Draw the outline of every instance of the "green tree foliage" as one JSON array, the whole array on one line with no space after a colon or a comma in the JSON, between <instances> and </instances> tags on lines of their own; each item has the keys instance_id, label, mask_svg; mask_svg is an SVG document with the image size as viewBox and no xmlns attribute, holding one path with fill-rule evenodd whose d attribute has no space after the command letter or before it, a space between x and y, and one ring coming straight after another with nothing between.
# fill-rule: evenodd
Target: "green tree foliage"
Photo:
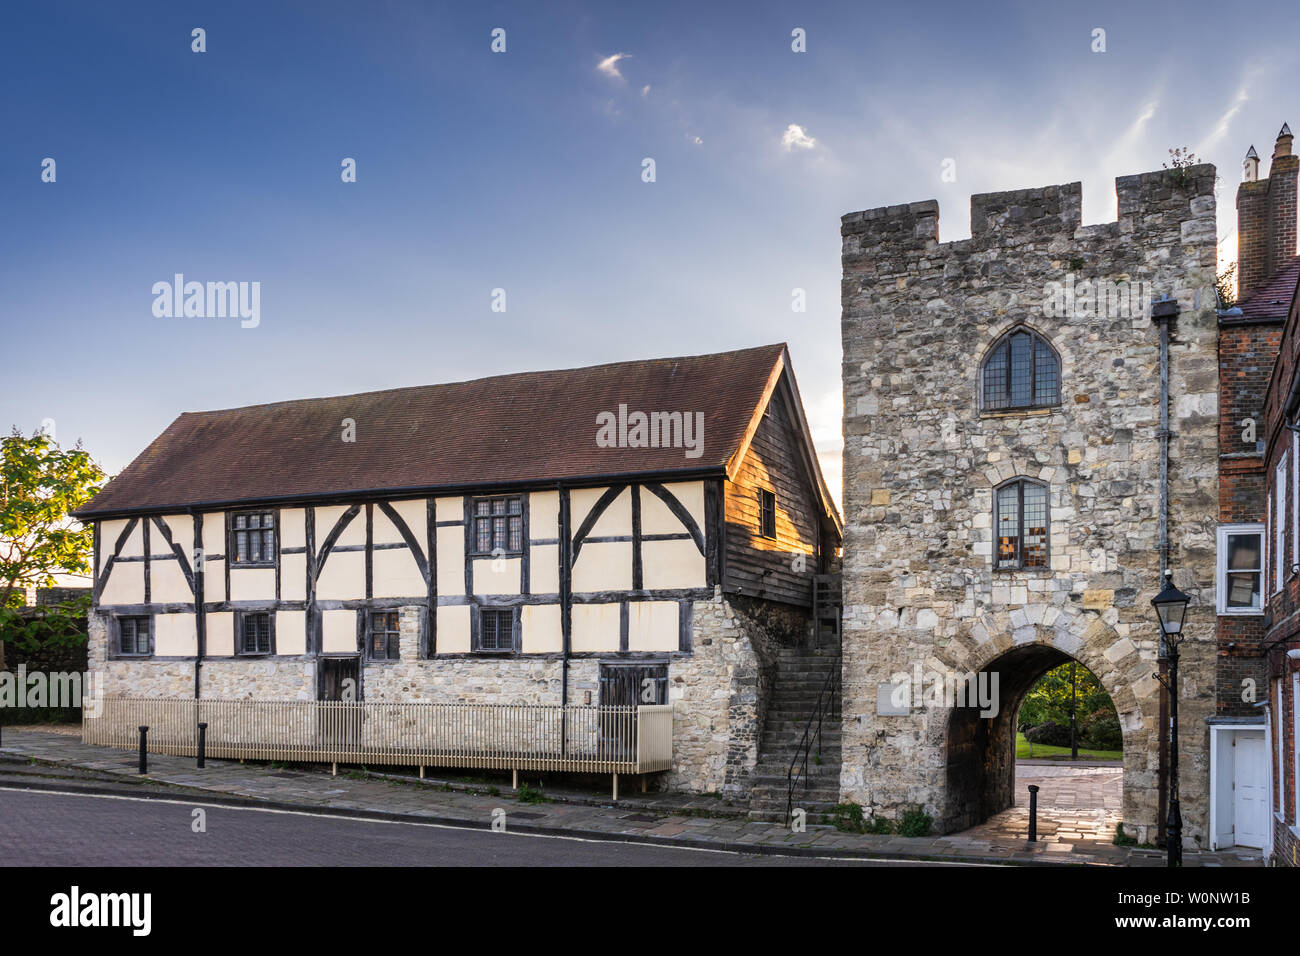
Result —
<instances>
[{"instance_id":1,"label":"green tree foliage","mask_svg":"<svg viewBox=\"0 0 1300 956\"><path fill-rule=\"evenodd\" d=\"M1050 670L1031 688L1022 705L1017 720L1019 729L1024 730L1050 721L1059 725L1069 726L1071 709L1071 664L1067 663ZM1108 715L1114 713L1113 703L1094 675L1082 665L1075 665L1075 702L1078 724L1082 728L1098 710Z\"/></svg>"},{"instance_id":2,"label":"green tree foliage","mask_svg":"<svg viewBox=\"0 0 1300 956\"><path fill-rule=\"evenodd\" d=\"M88 574L92 567L93 530L69 517L69 512L87 503L101 488L106 476L80 444L66 451L41 430L26 438L16 427L10 436L0 440L0 639L34 645L52 641L80 639L75 619L86 610L84 599L42 609L35 614L20 613L28 588L53 586L56 574ZM3 643L0 643L0 667L3 667Z\"/></svg>"}]
</instances>

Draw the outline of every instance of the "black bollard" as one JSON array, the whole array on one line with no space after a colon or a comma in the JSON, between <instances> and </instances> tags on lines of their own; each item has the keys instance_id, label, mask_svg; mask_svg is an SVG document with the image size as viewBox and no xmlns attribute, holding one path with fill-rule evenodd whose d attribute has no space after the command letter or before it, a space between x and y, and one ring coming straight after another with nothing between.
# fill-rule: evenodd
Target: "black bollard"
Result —
<instances>
[{"instance_id":1,"label":"black bollard","mask_svg":"<svg viewBox=\"0 0 1300 956\"><path fill-rule=\"evenodd\" d=\"M144 725L139 726L139 767L138 772L141 774L147 774L147 753L146 746L148 726Z\"/></svg>"},{"instance_id":2,"label":"black bollard","mask_svg":"<svg viewBox=\"0 0 1300 956\"><path fill-rule=\"evenodd\" d=\"M197 724L199 733L198 739L197 768L205 768L205 742L207 723L201 722Z\"/></svg>"},{"instance_id":3,"label":"black bollard","mask_svg":"<svg viewBox=\"0 0 1300 956\"><path fill-rule=\"evenodd\" d=\"M1028 842L1036 842L1037 834L1036 808L1037 800L1037 794L1040 789L1038 785L1029 785L1028 788L1030 795L1030 811L1028 837Z\"/></svg>"}]
</instances>

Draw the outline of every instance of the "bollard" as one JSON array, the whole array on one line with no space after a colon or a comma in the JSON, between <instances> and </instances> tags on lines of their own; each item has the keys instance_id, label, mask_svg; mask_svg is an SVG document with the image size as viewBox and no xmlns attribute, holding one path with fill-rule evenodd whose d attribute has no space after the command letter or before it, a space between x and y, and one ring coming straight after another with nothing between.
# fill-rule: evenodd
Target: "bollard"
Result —
<instances>
[{"instance_id":1,"label":"bollard","mask_svg":"<svg viewBox=\"0 0 1300 956\"><path fill-rule=\"evenodd\" d=\"M201 722L197 724L199 733L198 737L197 768L205 768L205 743L207 723Z\"/></svg>"},{"instance_id":2,"label":"bollard","mask_svg":"<svg viewBox=\"0 0 1300 956\"><path fill-rule=\"evenodd\" d=\"M1030 810L1028 836L1028 842L1036 842L1036 835L1037 827L1036 814L1037 794L1040 789L1038 785L1029 785L1028 788L1030 795Z\"/></svg>"},{"instance_id":3,"label":"bollard","mask_svg":"<svg viewBox=\"0 0 1300 956\"><path fill-rule=\"evenodd\" d=\"M138 772L141 774L147 774L147 752L146 747L148 727L146 724L139 727L139 767Z\"/></svg>"}]
</instances>

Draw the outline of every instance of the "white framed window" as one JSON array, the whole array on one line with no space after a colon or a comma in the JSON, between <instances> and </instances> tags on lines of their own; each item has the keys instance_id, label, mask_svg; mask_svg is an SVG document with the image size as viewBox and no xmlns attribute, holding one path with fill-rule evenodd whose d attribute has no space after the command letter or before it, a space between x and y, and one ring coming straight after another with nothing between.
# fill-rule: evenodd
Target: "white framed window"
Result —
<instances>
[{"instance_id":1,"label":"white framed window","mask_svg":"<svg viewBox=\"0 0 1300 956\"><path fill-rule=\"evenodd\" d=\"M1275 567L1274 580L1275 592L1281 591L1286 577L1286 555L1285 551L1286 537L1286 490L1287 458L1285 452L1275 469L1274 542L1274 559Z\"/></svg>"},{"instance_id":2,"label":"white framed window","mask_svg":"<svg viewBox=\"0 0 1300 956\"><path fill-rule=\"evenodd\" d=\"M1263 612L1264 551L1265 531L1264 525L1255 523L1223 525L1218 528L1217 561L1217 612L1222 615L1235 614L1258 614Z\"/></svg>"},{"instance_id":3,"label":"white framed window","mask_svg":"<svg viewBox=\"0 0 1300 956\"><path fill-rule=\"evenodd\" d=\"M1297 827L1300 828L1300 671L1292 675L1293 742L1293 761L1294 777L1292 795L1295 804L1293 818Z\"/></svg>"},{"instance_id":4,"label":"white framed window","mask_svg":"<svg viewBox=\"0 0 1300 956\"><path fill-rule=\"evenodd\" d=\"M1283 680L1279 677L1276 681L1276 705L1275 710L1276 718L1273 722L1276 732L1276 772L1273 777L1277 780L1278 794L1277 808L1285 817L1286 795L1286 779L1284 769L1284 735L1283 731L1285 710L1283 694L1284 688Z\"/></svg>"},{"instance_id":5,"label":"white framed window","mask_svg":"<svg viewBox=\"0 0 1300 956\"><path fill-rule=\"evenodd\" d=\"M1300 432L1292 431L1292 444L1291 461L1292 465L1291 488L1291 528L1292 532L1291 573L1294 574L1300 570Z\"/></svg>"}]
</instances>

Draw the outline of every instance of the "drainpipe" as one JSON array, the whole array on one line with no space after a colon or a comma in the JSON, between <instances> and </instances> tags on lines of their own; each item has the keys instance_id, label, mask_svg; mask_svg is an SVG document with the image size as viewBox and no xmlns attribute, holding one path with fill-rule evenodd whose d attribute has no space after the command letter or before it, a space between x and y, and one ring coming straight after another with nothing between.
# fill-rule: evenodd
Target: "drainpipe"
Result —
<instances>
[{"instance_id":1,"label":"drainpipe","mask_svg":"<svg viewBox=\"0 0 1300 956\"><path fill-rule=\"evenodd\" d=\"M567 715L569 664L571 645L571 566L570 551L571 541L569 496L562 482L557 482L556 487L559 499L559 546L558 550L562 637L561 750L562 757L567 753Z\"/></svg>"},{"instance_id":2,"label":"drainpipe","mask_svg":"<svg viewBox=\"0 0 1300 956\"><path fill-rule=\"evenodd\" d=\"M1160 379L1161 383L1159 436L1161 444L1159 529L1160 574L1158 581L1163 581L1169 565L1168 504L1169 420L1169 327L1179 313L1178 302L1165 294L1152 306L1152 319L1160 327ZM1162 691L1159 710L1160 733L1159 746L1157 842L1166 843L1167 794L1168 790L1170 705L1168 692ZM1158 659L1158 670L1162 677L1167 674L1167 649L1162 629Z\"/></svg>"},{"instance_id":3,"label":"drainpipe","mask_svg":"<svg viewBox=\"0 0 1300 956\"><path fill-rule=\"evenodd\" d=\"M206 652L206 617L204 609L204 569L206 562L206 549L201 547L202 535L202 516L190 508L193 527L191 559L195 559L193 569L196 634L196 654L194 670L194 696L197 701L201 696L201 665Z\"/></svg>"}]
</instances>

